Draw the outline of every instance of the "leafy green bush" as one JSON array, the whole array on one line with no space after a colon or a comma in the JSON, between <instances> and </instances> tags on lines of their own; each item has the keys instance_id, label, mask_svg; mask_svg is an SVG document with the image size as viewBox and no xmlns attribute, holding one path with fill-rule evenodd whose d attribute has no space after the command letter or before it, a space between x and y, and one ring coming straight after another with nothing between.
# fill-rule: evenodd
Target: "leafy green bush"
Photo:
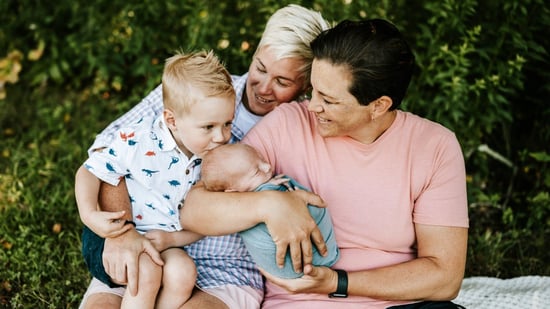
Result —
<instances>
[{"instance_id":1,"label":"leafy green bush","mask_svg":"<svg viewBox=\"0 0 550 309\"><path fill-rule=\"evenodd\" d=\"M407 108L442 123L455 131L462 144L467 165L471 224L468 267L468 273L508 277L523 273L550 273L546 262L550 256L542 244L550 234L548 187L547 179L550 132L545 120L549 118L548 99L550 85L541 81L548 81L548 54L549 42L545 34L550 24L548 5L543 1L488 1L480 2L473 0L461 1L446 0L426 2L423 6L428 14L420 14L423 18L416 21L421 32L413 40L420 69L407 100ZM533 243L527 244L521 239L532 239ZM536 19L530 12L539 12ZM532 219L533 214L537 214L537 221Z\"/></svg>"},{"instance_id":2,"label":"leafy green bush","mask_svg":"<svg viewBox=\"0 0 550 309\"><path fill-rule=\"evenodd\" d=\"M467 168L471 226L468 256L467 275L508 277L532 274L550 275L549 254L544 241L550 237L550 136L548 98L550 94L547 30L550 26L549 6L544 0L486 1L465 0L419 1L384 1L320 0L316 1L232 0L217 3L210 1L140 1L98 0L91 4L62 0L55 2L4 0L0 4L0 24L0 135L0 307L76 307L90 279L80 255L80 223L74 201L73 177L96 133L136 103L159 83L164 59L176 50L214 49L235 75L245 73L267 19L276 9L292 2L320 10L329 21L379 17L391 19L407 36L416 55L418 67L403 108L437 121L455 131L463 147Z\"/></svg>"}]
</instances>

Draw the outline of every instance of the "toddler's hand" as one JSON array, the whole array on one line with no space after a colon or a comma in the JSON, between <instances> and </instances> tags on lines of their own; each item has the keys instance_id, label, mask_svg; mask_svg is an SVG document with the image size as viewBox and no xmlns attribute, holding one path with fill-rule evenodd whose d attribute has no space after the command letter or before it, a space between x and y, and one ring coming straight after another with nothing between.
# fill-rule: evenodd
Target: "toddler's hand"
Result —
<instances>
[{"instance_id":1,"label":"toddler's hand","mask_svg":"<svg viewBox=\"0 0 550 309\"><path fill-rule=\"evenodd\" d=\"M160 230L150 230L144 234L145 238L147 238L153 245L158 252L161 252L170 247L171 247L173 242L172 239L173 232L169 232Z\"/></svg>"},{"instance_id":2,"label":"toddler's hand","mask_svg":"<svg viewBox=\"0 0 550 309\"><path fill-rule=\"evenodd\" d=\"M125 225L125 220L123 219L125 211L114 212L98 211L93 211L87 215L84 221L83 219L85 225L93 231L94 233L103 238L111 238L116 237L124 233L133 227L131 224Z\"/></svg>"}]
</instances>

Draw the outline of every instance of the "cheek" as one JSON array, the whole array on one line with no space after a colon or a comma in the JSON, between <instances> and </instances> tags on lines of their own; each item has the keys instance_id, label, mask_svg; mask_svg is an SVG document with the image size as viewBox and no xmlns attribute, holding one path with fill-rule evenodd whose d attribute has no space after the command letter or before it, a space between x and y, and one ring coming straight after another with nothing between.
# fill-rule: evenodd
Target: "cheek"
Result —
<instances>
[{"instance_id":1,"label":"cheek","mask_svg":"<svg viewBox=\"0 0 550 309\"><path fill-rule=\"evenodd\" d=\"M180 139L190 146L194 146L202 144L205 139L206 138L202 137L202 133L192 130L187 130L185 131L181 131L179 132L183 132L178 135Z\"/></svg>"},{"instance_id":2,"label":"cheek","mask_svg":"<svg viewBox=\"0 0 550 309\"><path fill-rule=\"evenodd\" d=\"M249 74L247 80L247 85L253 85L259 83L261 80L261 74L255 70L251 68L249 71Z\"/></svg>"},{"instance_id":3,"label":"cheek","mask_svg":"<svg viewBox=\"0 0 550 309\"><path fill-rule=\"evenodd\" d=\"M231 126L227 126L229 127L224 128L223 131L224 136L227 140L228 142L231 136Z\"/></svg>"},{"instance_id":4,"label":"cheek","mask_svg":"<svg viewBox=\"0 0 550 309\"><path fill-rule=\"evenodd\" d=\"M274 95L278 103L286 103L291 101L295 99L301 94L300 89L301 88L294 87L292 88L278 88L274 89Z\"/></svg>"}]
</instances>

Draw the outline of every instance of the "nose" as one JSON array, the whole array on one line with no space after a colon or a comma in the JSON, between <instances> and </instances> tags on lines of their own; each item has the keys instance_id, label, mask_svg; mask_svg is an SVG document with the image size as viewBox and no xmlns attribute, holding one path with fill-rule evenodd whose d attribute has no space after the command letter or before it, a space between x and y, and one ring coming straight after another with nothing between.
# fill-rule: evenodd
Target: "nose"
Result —
<instances>
[{"instance_id":1,"label":"nose","mask_svg":"<svg viewBox=\"0 0 550 309\"><path fill-rule=\"evenodd\" d=\"M318 95L315 94L315 92L312 92L312 96L308 104L308 109L309 111L318 113L322 111L322 107L321 100Z\"/></svg>"},{"instance_id":2,"label":"nose","mask_svg":"<svg viewBox=\"0 0 550 309\"><path fill-rule=\"evenodd\" d=\"M256 89L257 93L261 95L266 95L271 93L272 89L271 82L270 78L265 77L260 82L259 80L258 86Z\"/></svg>"},{"instance_id":3,"label":"nose","mask_svg":"<svg viewBox=\"0 0 550 309\"><path fill-rule=\"evenodd\" d=\"M213 133L212 140L214 143L218 143L223 144L227 142L229 140L230 136L230 129L220 128L219 128Z\"/></svg>"}]
</instances>

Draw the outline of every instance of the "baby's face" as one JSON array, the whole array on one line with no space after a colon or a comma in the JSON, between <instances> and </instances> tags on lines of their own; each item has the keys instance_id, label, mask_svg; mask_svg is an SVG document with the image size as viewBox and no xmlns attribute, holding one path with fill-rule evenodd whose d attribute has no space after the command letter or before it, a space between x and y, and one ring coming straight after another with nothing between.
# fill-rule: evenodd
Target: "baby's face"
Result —
<instances>
[{"instance_id":1,"label":"baby's face","mask_svg":"<svg viewBox=\"0 0 550 309\"><path fill-rule=\"evenodd\" d=\"M247 149L245 155L240 155L236 158L234 168L239 170L239 172L235 174L235 178L232 182L231 189L238 192L252 191L262 184L268 181L272 178L273 172L270 164L263 159L254 149Z\"/></svg>"}]
</instances>

